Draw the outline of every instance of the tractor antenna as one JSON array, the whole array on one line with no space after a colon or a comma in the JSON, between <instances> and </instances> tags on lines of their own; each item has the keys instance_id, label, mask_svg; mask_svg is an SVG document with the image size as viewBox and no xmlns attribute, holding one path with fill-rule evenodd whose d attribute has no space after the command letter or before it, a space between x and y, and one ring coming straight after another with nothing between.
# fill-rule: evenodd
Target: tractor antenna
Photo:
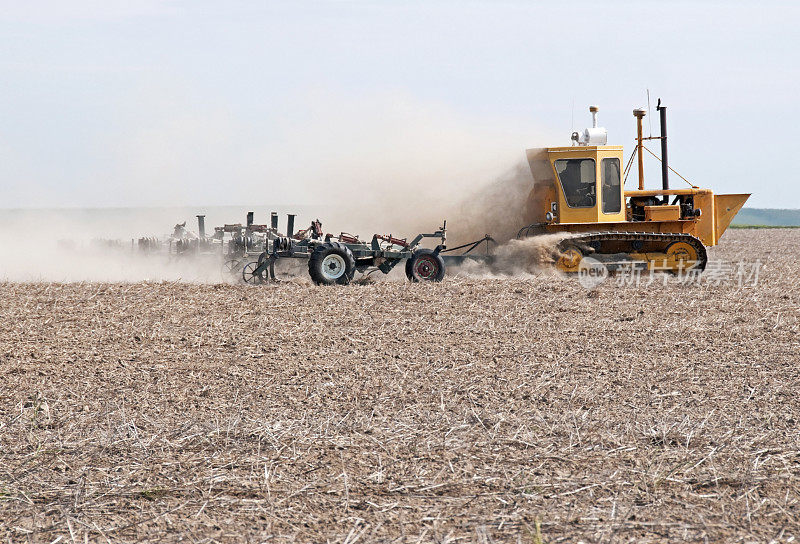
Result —
<instances>
[{"instance_id":1,"label":"tractor antenna","mask_svg":"<svg viewBox=\"0 0 800 544\"><path fill-rule=\"evenodd\" d=\"M650 97L649 88L647 88L647 97L648 111L649 133L650 138L652 138L652 121L651 110Z\"/></svg>"},{"instance_id":2,"label":"tractor antenna","mask_svg":"<svg viewBox=\"0 0 800 544\"><path fill-rule=\"evenodd\" d=\"M572 99L571 112L571 132L574 131L574 98Z\"/></svg>"}]
</instances>

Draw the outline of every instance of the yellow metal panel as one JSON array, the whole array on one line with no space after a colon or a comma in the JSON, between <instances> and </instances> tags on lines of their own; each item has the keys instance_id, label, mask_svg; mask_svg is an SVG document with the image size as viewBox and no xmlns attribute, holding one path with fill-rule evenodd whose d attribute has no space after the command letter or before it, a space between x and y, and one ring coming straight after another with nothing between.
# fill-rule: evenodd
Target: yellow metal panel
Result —
<instances>
[{"instance_id":1,"label":"yellow metal panel","mask_svg":"<svg viewBox=\"0 0 800 544\"><path fill-rule=\"evenodd\" d=\"M702 194L698 194L694 196L694 207L701 210L701 215L694 223L694 228L690 233L702 241L705 246L712 246L716 245L717 239L715 232L715 226L714 195L710 192Z\"/></svg>"},{"instance_id":2,"label":"yellow metal panel","mask_svg":"<svg viewBox=\"0 0 800 544\"><path fill-rule=\"evenodd\" d=\"M551 203L556 202L558 206L558 202L555 185L551 184L541 184L537 182L528 194L528 199L524 211L525 216L522 221L522 224L542 223L546 222L546 213L551 210ZM554 212L554 216L558 214L558 208Z\"/></svg>"},{"instance_id":3,"label":"yellow metal panel","mask_svg":"<svg viewBox=\"0 0 800 544\"><path fill-rule=\"evenodd\" d=\"M751 194L725 194L723 195L714 195L714 201L715 243L717 243L731 222L734 217L742 207Z\"/></svg>"},{"instance_id":4,"label":"yellow metal panel","mask_svg":"<svg viewBox=\"0 0 800 544\"><path fill-rule=\"evenodd\" d=\"M523 224L541 223L546 222L546 213L551 211L551 203L555 201L558 205L555 174L550 161L547 148L535 148L525 150L534 182L533 186L529 194L525 209L525 216L522 221ZM558 208L553 213L558 216Z\"/></svg>"},{"instance_id":5,"label":"yellow metal panel","mask_svg":"<svg viewBox=\"0 0 800 544\"><path fill-rule=\"evenodd\" d=\"M644 206L645 214L645 221L669 221L680 220L680 205L657 205L653 206Z\"/></svg>"}]
</instances>

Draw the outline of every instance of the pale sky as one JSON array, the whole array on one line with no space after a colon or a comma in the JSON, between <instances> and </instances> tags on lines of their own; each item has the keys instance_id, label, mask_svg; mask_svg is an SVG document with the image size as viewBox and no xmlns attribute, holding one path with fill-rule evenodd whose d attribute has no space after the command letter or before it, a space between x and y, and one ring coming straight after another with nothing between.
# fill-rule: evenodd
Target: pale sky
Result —
<instances>
[{"instance_id":1,"label":"pale sky","mask_svg":"<svg viewBox=\"0 0 800 544\"><path fill-rule=\"evenodd\" d=\"M634 107L647 105L646 90L669 106L670 164L696 184L721 192L753 192L750 207L800 208L800 181L795 170L800 66L800 2L493 2L459 1L238 2L98 0L94 1L0 2L0 207L191 205L266 203L318 204L332 185L353 194L417 180L428 186L486 182L524 157L526 145L569 145L569 134L589 124L588 104L597 104L611 144L624 144L626 157L633 150ZM657 164L648 169L648 186L659 186ZM645 131L659 132L656 115L645 119Z\"/></svg>"}]
</instances>

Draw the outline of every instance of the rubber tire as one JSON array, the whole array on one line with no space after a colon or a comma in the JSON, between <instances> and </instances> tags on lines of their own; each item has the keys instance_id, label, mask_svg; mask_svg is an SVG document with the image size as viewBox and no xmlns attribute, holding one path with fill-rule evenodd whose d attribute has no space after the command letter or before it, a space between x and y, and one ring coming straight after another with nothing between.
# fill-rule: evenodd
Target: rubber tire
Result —
<instances>
[{"instance_id":1,"label":"rubber tire","mask_svg":"<svg viewBox=\"0 0 800 544\"><path fill-rule=\"evenodd\" d=\"M349 284L353 277L356 269L355 260L351 250L346 246L337 242L329 242L320 245L316 248L310 257L308 263L309 274L313 282L318 285L331 285L336 284L345 285ZM333 253L342 257L345 262L345 271L340 277L333 280L325 277L322 265L324 258Z\"/></svg>"},{"instance_id":2,"label":"rubber tire","mask_svg":"<svg viewBox=\"0 0 800 544\"><path fill-rule=\"evenodd\" d=\"M413 252L411 258L407 259L405 265L405 270L407 278L413 282L423 282L427 281L440 282L443 280L445 273L445 264L441 256L432 250L428 249L420 249ZM415 272L415 265L423 255L427 258L433 258L436 262L438 266L437 272L432 276L427 278L421 277Z\"/></svg>"}]
</instances>

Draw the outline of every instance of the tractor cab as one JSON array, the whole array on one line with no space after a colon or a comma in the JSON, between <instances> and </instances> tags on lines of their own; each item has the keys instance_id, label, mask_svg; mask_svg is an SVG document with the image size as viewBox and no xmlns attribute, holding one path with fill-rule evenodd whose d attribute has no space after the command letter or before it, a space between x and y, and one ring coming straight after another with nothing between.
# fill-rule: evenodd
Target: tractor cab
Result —
<instances>
[{"instance_id":1,"label":"tractor cab","mask_svg":"<svg viewBox=\"0 0 800 544\"><path fill-rule=\"evenodd\" d=\"M551 206L551 210L558 219L559 223L613 222L624 221L626 215L622 182L622 146L593 146L591 147L548 148L548 161L551 166L556 187L555 207Z\"/></svg>"},{"instance_id":2,"label":"tractor cab","mask_svg":"<svg viewBox=\"0 0 800 544\"><path fill-rule=\"evenodd\" d=\"M625 196L622 180L622 146L600 146L540 148L527 150L528 157L536 182L529 198L528 218L533 222L541 222L561 224L619 222L626 220Z\"/></svg>"}]
</instances>

